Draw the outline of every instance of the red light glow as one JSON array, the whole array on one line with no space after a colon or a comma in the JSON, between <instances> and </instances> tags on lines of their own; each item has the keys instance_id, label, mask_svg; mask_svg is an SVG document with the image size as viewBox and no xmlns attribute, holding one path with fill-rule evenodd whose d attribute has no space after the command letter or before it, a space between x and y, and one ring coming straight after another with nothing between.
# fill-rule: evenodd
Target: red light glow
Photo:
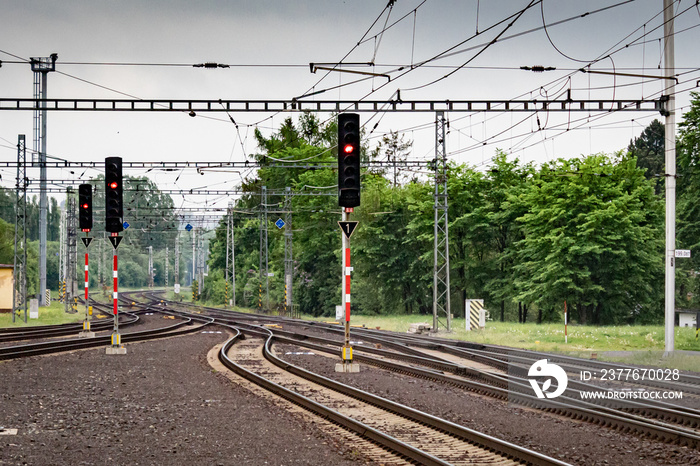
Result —
<instances>
[{"instance_id":1,"label":"red light glow","mask_svg":"<svg viewBox=\"0 0 700 466\"><path fill-rule=\"evenodd\" d=\"M86 203L81 206L85 209L88 209L89 205Z\"/></svg>"},{"instance_id":2,"label":"red light glow","mask_svg":"<svg viewBox=\"0 0 700 466\"><path fill-rule=\"evenodd\" d=\"M349 154L353 152L354 150L354 149L353 145L349 144L346 144L343 149L346 154Z\"/></svg>"},{"instance_id":3,"label":"red light glow","mask_svg":"<svg viewBox=\"0 0 700 466\"><path fill-rule=\"evenodd\" d=\"M116 189L118 187L118 183L117 182L113 182L109 184L109 187L113 189Z\"/></svg>"}]
</instances>

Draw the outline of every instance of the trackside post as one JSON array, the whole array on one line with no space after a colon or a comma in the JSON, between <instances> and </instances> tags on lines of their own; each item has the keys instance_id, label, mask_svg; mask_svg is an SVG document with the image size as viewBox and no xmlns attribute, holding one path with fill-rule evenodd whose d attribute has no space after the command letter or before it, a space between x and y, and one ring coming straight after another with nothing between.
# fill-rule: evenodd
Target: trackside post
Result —
<instances>
[{"instance_id":1,"label":"trackside post","mask_svg":"<svg viewBox=\"0 0 700 466\"><path fill-rule=\"evenodd\" d=\"M351 275L352 269L351 265L350 242L350 237L358 223L357 221L352 222L348 220L349 213L353 212L353 207L342 208L342 219L339 223L342 233L342 249L341 253L342 275L342 308L344 312L344 344L342 348L342 362L335 365L335 372L359 372L359 364L352 362L352 347L350 343L351 294Z\"/></svg>"},{"instance_id":2,"label":"trackside post","mask_svg":"<svg viewBox=\"0 0 700 466\"><path fill-rule=\"evenodd\" d=\"M81 238L85 246L85 293L84 297L85 303L85 318L82 331L79 335L80 338L95 338L95 333L90 330L90 312L91 308L89 305L89 256L88 247L92 240L89 234L93 226L92 199L92 185L87 183L79 185L79 224L81 231L85 233L85 237Z\"/></svg>"}]
</instances>

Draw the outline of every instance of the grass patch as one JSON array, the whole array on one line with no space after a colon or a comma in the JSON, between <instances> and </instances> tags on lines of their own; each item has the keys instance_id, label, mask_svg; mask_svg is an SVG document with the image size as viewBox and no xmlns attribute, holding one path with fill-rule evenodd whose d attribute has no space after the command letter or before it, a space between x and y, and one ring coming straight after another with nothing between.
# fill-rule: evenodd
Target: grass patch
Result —
<instances>
[{"instance_id":1,"label":"grass patch","mask_svg":"<svg viewBox=\"0 0 700 466\"><path fill-rule=\"evenodd\" d=\"M69 314L65 312L63 303L55 301L46 307L39 307L39 319L32 319L28 318L26 325L24 322L24 312L22 311L21 315L16 317L15 323L12 323L12 315L9 313L0 314L0 328L12 327L13 328L19 328L31 326L54 325L67 323L80 322L84 319L84 307L79 304L78 314ZM29 311L26 313L29 315Z\"/></svg>"}]
</instances>

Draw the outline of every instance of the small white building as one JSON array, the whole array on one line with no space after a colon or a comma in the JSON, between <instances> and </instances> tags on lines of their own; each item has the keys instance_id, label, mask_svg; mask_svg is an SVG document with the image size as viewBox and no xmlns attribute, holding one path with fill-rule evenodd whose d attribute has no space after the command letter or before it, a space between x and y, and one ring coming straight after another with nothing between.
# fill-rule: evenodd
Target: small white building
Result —
<instances>
[{"instance_id":1,"label":"small white building","mask_svg":"<svg viewBox=\"0 0 700 466\"><path fill-rule=\"evenodd\" d=\"M679 327L690 327L695 328L697 323L697 316L700 310L677 310L678 318L678 323Z\"/></svg>"}]
</instances>

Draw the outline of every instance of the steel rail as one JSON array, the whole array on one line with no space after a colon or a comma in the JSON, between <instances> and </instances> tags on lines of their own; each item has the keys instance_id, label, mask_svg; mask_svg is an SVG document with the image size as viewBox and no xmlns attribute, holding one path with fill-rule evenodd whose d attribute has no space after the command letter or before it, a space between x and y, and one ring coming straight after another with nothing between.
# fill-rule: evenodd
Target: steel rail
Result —
<instances>
[{"instance_id":1,"label":"steel rail","mask_svg":"<svg viewBox=\"0 0 700 466\"><path fill-rule=\"evenodd\" d=\"M14 359L24 357L103 346L107 346L111 344L111 335L87 339L71 339L49 342L43 342L31 344L4 347L0 348L0 360ZM195 332L210 324L211 322L204 323L200 326L193 326L194 318L187 318L187 319L169 326L163 327L156 329L133 332L123 334L121 339L123 343L139 341L144 341L153 339L186 334ZM188 327L183 330L177 330L182 327Z\"/></svg>"},{"instance_id":2,"label":"steel rail","mask_svg":"<svg viewBox=\"0 0 700 466\"><path fill-rule=\"evenodd\" d=\"M304 396L275 383L259 375L245 369L228 357L228 351L243 335L238 329L238 333L223 345L219 353L219 360L229 369L238 375L295 404L325 419L375 443L394 453L423 465L436 466L449 466L449 464L437 458L396 439L363 423L341 414Z\"/></svg>"},{"instance_id":3,"label":"steel rail","mask_svg":"<svg viewBox=\"0 0 700 466\"><path fill-rule=\"evenodd\" d=\"M589 403L563 396L556 401L538 398L527 393L529 385L510 381L506 378L490 374L476 374L478 379L488 379L487 383L468 380L432 370L423 369L361 354L367 348L355 347L355 360L396 372L443 383L483 395L558 414L563 416L596 424L610 426L621 431L631 431L655 438L661 438L670 443L700 448L700 436L696 431L651 421L642 417L604 407L595 406ZM300 341L275 335L275 341L295 345L321 352L328 352L330 348L305 341ZM682 413L676 413L680 424L697 426L697 418L688 418ZM480 371L463 367L457 374L468 377ZM664 413L664 417L670 417L674 414Z\"/></svg>"},{"instance_id":4,"label":"steel rail","mask_svg":"<svg viewBox=\"0 0 700 466\"><path fill-rule=\"evenodd\" d=\"M284 370L331 389L402 416L415 422L427 425L481 447L528 464L566 464L562 462L487 435L441 419L405 406L306 371L279 359L272 353L270 347L273 340L277 338L270 329L251 324L243 324L246 328L243 332L253 334L267 339L264 346L265 357L271 362ZM266 381L256 374L250 373L231 360L227 355L228 351L239 336L230 339L220 352L220 361L240 375L263 386L271 391L287 398L289 390L270 381ZM309 409L320 409L314 401L297 394L294 399ZM405 448L415 449L401 442L401 455L410 457ZM424 462L418 458L419 464L434 464ZM362 429L374 429L362 424ZM217 321L226 320L217 317ZM309 402L315 406L308 407ZM233 325L241 325L234 321ZM394 441L399 441L390 437Z\"/></svg>"},{"instance_id":5,"label":"steel rail","mask_svg":"<svg viewBox=\"0 0 700 466\"><path fill-rule=\"evenodd\" d=\"M596 369L606 368L609 369L631 369L639 369L639 366L634 366L621 363L616 363L578 358L560 354L543 352L506 347L496 345L480 344L468 342L459 342L452 340L433 337L425 338L418 336L411 336L394 334L395 338L406 341L453 346L479 351L487 351L500 354L519 356L535 360L542 359L547 359L560 365L567 364ZM700 376L689 374L681 372L679 382L690 385L696 385L700 386ZM363 331L371 331L371 329L367 329Z\"/></svg>"},{"instance_id":6,"label":"steel rail","mask_svg":"<svg viewBox=\"0 0 700 466\"><path fill-rule=\"evenodd\" d=\"M448 362L442 362L433 358L402 355L364 346L356 346L356 350L377 353L383 356L429 366L438 370L452 372L456 374L487 381L487 383L472 382L402 365L392 363L356 353L356 359L404 373L409 373L415 376L434 379L462 387L470 390L533 407L598 424L609 425L617 429L634 431L648 436L661 438L669 442L683 445L700 446L700 436L694 431L646 419L636 414L641 413L659 419L670 420L682 425L698 426L697 411L689 409L687 413L632 402L622 403L629 412L619 411L605 406L601 407L584 401L566 397L557 402L549 400L544 401L528 394L529 385L496 375ZM275 338L280 341L326 352L332 349L309 342L314 341L339 347L341 342L274 329ZM250 324L243 324L233 318L230 312L212 308L217 311L230 314L221 320L229 320L238 325L249 327L248 332L255 333L258 326ZM260 315L245 315L256 320ZM283 338L278 334L288 334Z\"/></svg>"},{"instance_id":7,"label":"steel rail","mask_svg":"<svg viewBox=\"0 0 700 466\"><path fill-rule=\"evenodd\" d=\"M270 346L274 337L270 331L262 328L256 330L243 330L244 333L253 332L258 336L265 335L267 338L264 344L264 355L271 362L284 370L331 389L417 422L437 429L468 441L473 444L525 463L535 465L567 464L514 445L440 419L370 394L308 372L302 369L284 362L272 354ZM412 452L419 452L421 456L427 454L390 436L382 433L360 422L361 429L365 429L375 435L380 434L383 439L390 438L392 443L397 442L399 446L398 453L420 464L449 464L430 455L434 460L427 460L414 457ZM273 391L284 390L288 389L268 381ZM313 400L297 395L312 403L318 405ZM379 438L370 437L374 442L379 442ZM338 412L330 410L337 415L342 416ZM354 424L359 422L351 420Z\"/></svg>"}]
</instances>

